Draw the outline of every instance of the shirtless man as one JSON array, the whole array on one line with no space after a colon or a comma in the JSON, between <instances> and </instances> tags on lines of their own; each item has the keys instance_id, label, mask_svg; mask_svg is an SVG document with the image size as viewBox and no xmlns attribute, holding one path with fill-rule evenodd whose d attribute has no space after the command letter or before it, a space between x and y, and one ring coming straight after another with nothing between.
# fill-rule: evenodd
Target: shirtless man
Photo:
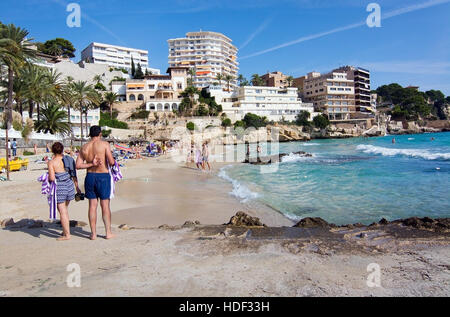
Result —
<instances>
[{"instance_id":1,"label":"shirtless man","mask_svg":"<svg viewBox=\"0 0 450 317\"><path fill-rule=\"evenodd\" d=\"M116 163L112 155L109 143L101 140L101 128L98 126L91 126L90 133L91 140L81 148L80 153L75 164L77 169L87 169L85 184L86 199L89 199L89 219L91 231L91 240L95 240L97 236L96 231L97 214L98 200L100 199L103 220L106 232L106 239L113 238L111 227L111 212L110 207L111 185L111 180L107 163L111 166Z\"/></svg>"}]
</instances>

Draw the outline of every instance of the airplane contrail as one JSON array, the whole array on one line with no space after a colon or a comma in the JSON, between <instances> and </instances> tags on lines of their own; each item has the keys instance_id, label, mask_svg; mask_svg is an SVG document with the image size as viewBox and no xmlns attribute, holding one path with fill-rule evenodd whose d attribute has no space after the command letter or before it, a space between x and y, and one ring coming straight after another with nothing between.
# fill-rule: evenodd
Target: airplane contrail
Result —
<instances>
[{"instance_id":1,"label":"airplane contrail","mask_svg":"<svg viewBox=\"0 0 450 317\"><path fill-rule=\"evenodd\" d=\"M88 21L95 25L110 35L117 40L120 44L124 46L128 46L124 41L113 32L102 24L97 21L86 14L82 12L81 15L83 17ZM68 6L67 5L64 1L60 0L51 0L54 2L66 8Z\"/></svg>"},{"instance_id":2,"label":"airplane contrail","mask_svg":"<svg viewBox=\"0 0 450 317\"><path fill-rule=\"evenodd\" d=\"M272 18L268 18L261 24L255 32L251 34L247 40L239 47L240 50L247 46L256 36L266 29L272 20Z\"/></svg>"},{"instance_id":3,"label":"airplane contrail","mask_svg":"<svg viewBox=\"0 0 450 317\"><path fill-rule=\"evenodd\" d=\"M302 37L298 39L275 46L274 47L257 52L240 58L242 60L261 55L290 46L307 41L323 37L332 34L356 28L366 25L366 21L361 21L363 22L356 23L315 34L307 36ZM408 13L416 11L443 4L450 3L450 0L431 0L426 2L390 11L382 15L381 19L387 19Z\"/></svg>"}]
</instances>

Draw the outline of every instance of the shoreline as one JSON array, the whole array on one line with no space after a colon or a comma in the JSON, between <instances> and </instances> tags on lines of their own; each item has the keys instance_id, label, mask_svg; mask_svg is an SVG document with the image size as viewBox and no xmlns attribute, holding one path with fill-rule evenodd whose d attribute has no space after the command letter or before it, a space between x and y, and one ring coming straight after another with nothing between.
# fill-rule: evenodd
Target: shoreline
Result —
<instances>
[{"instance_id":1,"label":"shoreline","mask_svg":"<svg viewBox=\"0 0 450 317\"><path fill-rule=\"evenodd\" d=\"M219 168L230 164L215 164L216 172L211 174L181 167L167 157L137 161L126 161L122 172L125 177L117 189L117 198L112 201L113 233L117 236L112 240L102 239L103 227L99 211L98 226L99 240L90 241L87 217L87 202L71 203L69 210L70 218L78 220L72 230L72 240L64 242L56 242L61 230L59 225L38 219L46 219L48 207L45 197L40 194L40 184L35 181L43 171L39 166L32 166L29 171L15 173L12 183L0 182L0 189L4 195L0 202L0 221L10 215L19 223L6 225L0 231L0 296L227 296L231 295L251 297L272 296L447 296L450 292L450 281L448 274L450 232L433 232L426 228L428 221L413 222L409 225L391 223L368 226L327 227L322 221L308 219L299 227L293 227L293 223L272 209L267 209L267 215L258 208L249 208L248 214L267 226L240 227L225 225L239 211L246 211L241 202L229 194L233 186L217 175ZM371 288L366 285L367 267L371 263L378 263L382 270L382 287ZM82 274L81 288L71 288L66 286L67 266L72 263L79 264ZM145 212L142 216L154 222L134 227L129 221L120 221L129 208ZM161 208L147 209L148 199ZM171 201L182 201L191 206L175 205ZM197 199L204 196L206 201L200 206ZM200 208L192 214L192 206ZM79 179L83 180L84 173L79 173Z\"/></svg>"}]
</instances>

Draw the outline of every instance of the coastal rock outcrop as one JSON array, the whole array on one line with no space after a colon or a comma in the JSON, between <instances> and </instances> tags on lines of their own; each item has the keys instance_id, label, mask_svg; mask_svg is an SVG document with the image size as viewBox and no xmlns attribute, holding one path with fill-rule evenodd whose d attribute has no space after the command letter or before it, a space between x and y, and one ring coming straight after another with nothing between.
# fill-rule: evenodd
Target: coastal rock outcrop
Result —
<instances>
[{"instance_id":1,"label":"coastal rock outcrop","mask_svg":"<svg viewBox=\"0 0 450 317\"><path fill-rule=\"evenodd\" d=\"M332 228L337 226L333 224L330 224L323 219L319 217L308 217L300 220L294 227L301 228Z\"/></svg>"},{"instance_id":2,"label":"coastal rock outcrop","mask_svg":"<svg viewBox=\"0 0 450 317\"><path fill-rule=\"evenodd\" d=\"M390 222L396 224L401 224L405 226L412 227L419 229L431 230L437 232L446 232L450 231L450 218L432 219L428 217L421 218L415 217L411 217L413 218L402 219Z\"/></svg>"},{"instance_id":3,"label":"coastal rock outcrop","mask_svg":"<svg viewBox=\"0 0 450 317\"><path fill-rule=\"evenodd\" d=\"M11 226L15 224L13 218L8 218L3 220L2 220L0 224L0 226L1 228L5 228Z\"/></svg>"},{"instance_id":4,"label":"coastal rock outcrop","mask_svg":"<svg viewBox=\"0 0 450 317\"><path fill-rule=\"evenodd\" d=\"M252 217L243 212L237 212L235 216L231 217L231 218L228 224L225 225L244 227L265 227L265 225L261 222L259 218L255 217Z\"/></svg>"},{"instance_id":5,"label":"coastal rock outcrop","mask_svg":"<svg viewBox=\"0 0 450 317\"><path fill-rule=\"evenodd\" d=\"M282 153L277 155L265 156L264 157L245 159L244 163L255 165L267 165L282 162L283 158L291 155L295 155L301 157L312 157L312 154L303 151L300 151L292 153L286 154L288 153Z\"/></svg>"}]
</instances>

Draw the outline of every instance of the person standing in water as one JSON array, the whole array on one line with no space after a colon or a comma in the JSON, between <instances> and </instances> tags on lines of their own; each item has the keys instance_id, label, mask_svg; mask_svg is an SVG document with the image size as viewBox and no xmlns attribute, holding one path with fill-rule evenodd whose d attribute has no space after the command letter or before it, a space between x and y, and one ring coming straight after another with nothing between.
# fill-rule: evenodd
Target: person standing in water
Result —
<instances>
[{"instance_id":1,"label":"person standing in water","mask_svg":"<svg viewBox=\"0 0 450 317\"><path fill-rule=\"evenodd\" d=\"M62 144L56 141L51 147L53 155L53 158L47 162L48 167L49 181L54 183L55 179L57 183L56 190L56 194L57 208L60 215L60 219L63 230L62 237L57 239L59 241L69 240L71 238L70 231L70 225L69 221L68 208L70 201L74 200L75 196L75 188L70 174L65 170L64 161L63 163L64 157L63 152L64 148Z\"/></svg>"},{"instance_id":2,"label":"person standing in water","mask_svg":"<svg viewBox=\"0 0 450 317\"><path fill-rule=\"evenodd\" d=\"M109 143L101 140L101 128L98 126L91 126L90 133L91 140L81 148L76 164L76 169L87 169L85 184L85 196L89 201L89 212L88 212L91 231L91 240L95 240L97 236L96 232L97 214L97 210L99 199L102 212L102 216L106 232L106 239L110 239L114 237L111 228L111 212L110 208L111 186L111 178L107 164L112 167L116 162L112 154Z\"/></svg>"}]
</instances>

